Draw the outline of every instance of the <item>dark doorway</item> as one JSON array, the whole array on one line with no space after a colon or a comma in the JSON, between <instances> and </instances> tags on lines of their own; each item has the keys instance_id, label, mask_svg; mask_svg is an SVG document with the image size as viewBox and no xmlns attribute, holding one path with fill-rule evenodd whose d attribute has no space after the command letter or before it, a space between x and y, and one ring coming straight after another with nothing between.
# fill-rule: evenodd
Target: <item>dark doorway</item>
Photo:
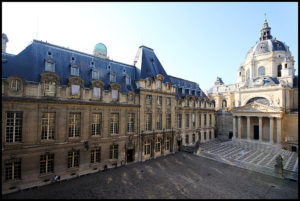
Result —
<instances>
[{"instance_id":1,"label":"dark doorway","mask_svg":"<svg viewBox=\"0 0 300 201\"><path fill-rule=\"evenodd\" d=\"M229 139L232 139L233 135L233 133L231 132L229 132Z\"/></svg>"},{"instance_id":2,"label":"dark doorway","mask_svg":"<svg viewBox=\"0 0 300 201\"><path fill-rule=\"evenodd\" d=\"M182 141L181 140L177 140L178 149L180 152Z\"/></svg>"},{"instance_id":3,"label":"dark doorway","mask_svg":"<svg viewBox=\"0 0 300 201\"><path fill-rule=\"evenodd\" d=\"M133 162L134 160L134 149L128 149L127 152L127 162Z\"/></svg>"},{"instance_id":4,"label":"dark doorway","mask_svg":"<svg viewBox=\"0 0 300 201\"><path fill-rule=\"evenodd\" d=\"M259 139L259 126L255 125L254 126L254 139L257 140Z\"/></svg>"}]
</instances>

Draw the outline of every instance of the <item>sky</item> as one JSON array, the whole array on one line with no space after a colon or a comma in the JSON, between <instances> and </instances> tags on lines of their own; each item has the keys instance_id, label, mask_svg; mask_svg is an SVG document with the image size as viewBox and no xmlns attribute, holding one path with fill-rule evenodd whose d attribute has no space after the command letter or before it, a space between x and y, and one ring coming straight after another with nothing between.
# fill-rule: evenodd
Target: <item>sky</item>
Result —
<instances>
[{"instance_id":1,"label":"sky","mask_svg":"<svg viewBox=\"0 0 300 201\"><path fill-rule=\"evenodd\" d=\"M35 39L91 54L96 43L102 43L106 45L109 58L116 61L132 65L139 46L144 45L153 49L168 75L178 77L198 83L201 89L205 92L214 85L217 77L221 77L225 84L231 84L237 82L237 71L243 62L249 49L259 41L260 31L264 22L265 14L270 27L272 36L288 45L294 57L296 73L298 75L298 2L292 2L187 2L156 2L90 2L86 3L82 2L38 2L23 3L19 2L2 2L2 33L6 34L9 40L7 44L7 53L17 54L24 49Z\"/></svg>"}]
</instances>

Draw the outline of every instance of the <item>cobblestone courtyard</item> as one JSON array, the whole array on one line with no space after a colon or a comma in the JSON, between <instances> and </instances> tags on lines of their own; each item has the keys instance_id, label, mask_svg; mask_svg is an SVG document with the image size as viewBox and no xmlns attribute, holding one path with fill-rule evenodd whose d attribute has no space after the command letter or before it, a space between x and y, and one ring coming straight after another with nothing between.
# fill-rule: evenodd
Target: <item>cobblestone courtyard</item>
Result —
<instances>
[{"instance_id":1,"label":"cobblestone courtyard","mask_svg":"<svg viewBox=\"0 0 300 201\"><path fill-rule=\"evenodd\" d=\"M60 199L100 199L107 198L121 199L140 198L144 199L155 198L196 198L201 199L205 198L224 199L246 198L251 199L277 198L284 199L298 199L298 181L293 181L281 179L233 166L203 157L180 152L175 154L140 163L136 163L102 172L95 173L59 183L56 183L41 187L37 189L32 189L2 196L6 199L20 198L25 199L41 199L45 198Z\"/></svg>"}]
</instances>

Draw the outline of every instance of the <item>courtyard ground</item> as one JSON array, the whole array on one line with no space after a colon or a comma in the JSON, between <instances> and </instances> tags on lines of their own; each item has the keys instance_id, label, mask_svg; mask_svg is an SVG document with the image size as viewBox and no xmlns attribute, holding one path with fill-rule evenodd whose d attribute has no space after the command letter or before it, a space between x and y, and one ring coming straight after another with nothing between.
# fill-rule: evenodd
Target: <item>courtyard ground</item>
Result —
<instances>
[{"instance_id":1,"label":"courtyard ground","mask_svg":"<svg viewBox=\"0 0 300 201\"><path fill-rule=\"evenodd\" d=\"M52 184L38 188L5 195L1 198L8 199L43 199L47 198L56 199L137 199L173 198L176 199L180 198L185 199L189 198L198 199L236 199L240 198L245 199L298 199L298 181L293 181L274 177L231 165L207 158L182 152L179 152L168 156L146 161L142 163L135 163L109 170L104 172L100 172L61 182Z\"/></svg>"}]
</instances>

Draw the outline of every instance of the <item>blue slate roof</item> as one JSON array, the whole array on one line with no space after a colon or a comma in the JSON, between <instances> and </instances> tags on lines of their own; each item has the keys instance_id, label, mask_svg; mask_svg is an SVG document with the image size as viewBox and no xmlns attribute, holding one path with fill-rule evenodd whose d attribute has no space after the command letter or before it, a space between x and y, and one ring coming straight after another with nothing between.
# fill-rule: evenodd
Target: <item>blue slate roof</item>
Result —
<instances>
[{"instance_id":1,"label":"blue slate roof","mask_svg":"<svg viewBox=\"0 0 300 201\"><path fill-rule=\"evenodd\" d=\"M156 56L153 50L154 49L149 48L145 46L140 46L143 48L142 51L142 56L141 73L140 77L141 79L145 79L149 77L154 77L158 74L162 74L164 77L164 83L168 82L172 82L171 81L168 76L160 62Z\"/></svg>"},{"instance_id":2,"label":"blue slate roof","mask_svg":"<svg viewBox=\"0 0 300 201\"><path fill-rule=\"evenodd\" d=\"M139 78L139 72L140 70L133 66L126 64L114 61L108 59L104 59L88 54L40 41L35 40L16 56L9 58L7 56L7 62L2 64L2 78L6 78L13 75L19 76L23 78L27 81L40 82L40 74L45 72L45 61L48 51L52 53L55 64L55 73L60 76L62 85L67 85L70 74L70 63L72 55L75 59L75 63L79 66L79 76L85 81L83 86L90 89L90 83L92 80L92 75L90 62L94 60L95 68L99 70L99 79L105 83L104 89L108 90L110 85L109 74L110 73L114 72L116 76L116 82L122 86L121 93L127 93L132 90L136 90L135 80ZM126 86L125 75L131 76L131 82L129 86ZM110 66L110 69L107 67Z\"/></svg>"}]
</instances>

